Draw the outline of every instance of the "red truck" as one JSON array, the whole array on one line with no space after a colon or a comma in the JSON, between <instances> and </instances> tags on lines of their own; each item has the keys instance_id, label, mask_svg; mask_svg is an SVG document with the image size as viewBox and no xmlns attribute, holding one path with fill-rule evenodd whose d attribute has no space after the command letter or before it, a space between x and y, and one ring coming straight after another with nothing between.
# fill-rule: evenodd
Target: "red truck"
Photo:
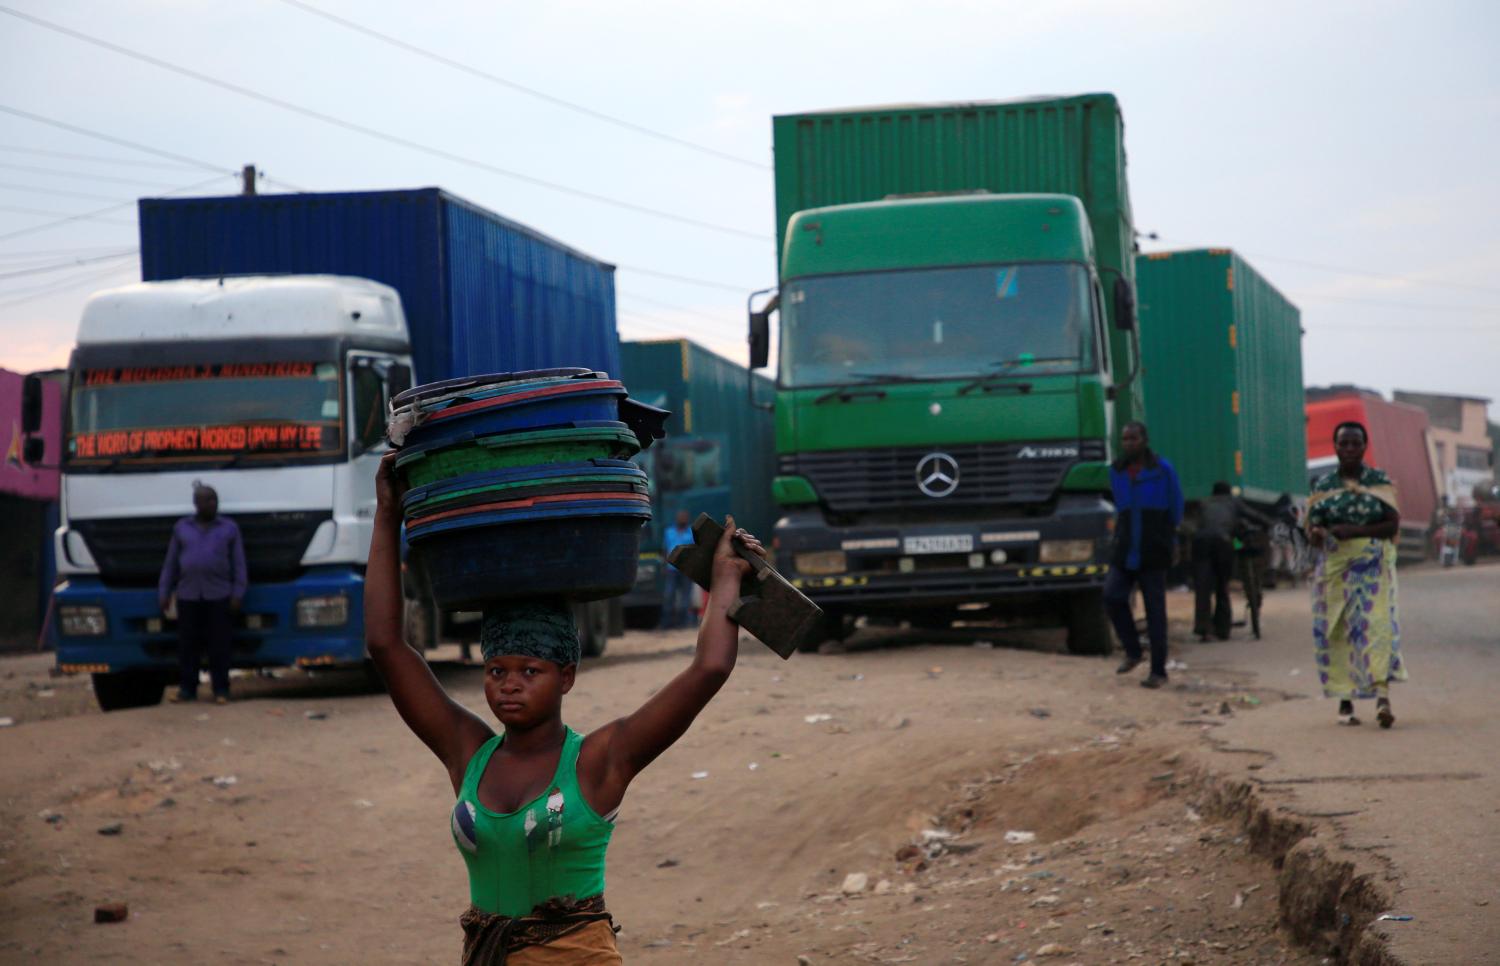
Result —
<instances>
[{"instance_id":1,"label":"red truck","mask_svg":"<svg viewBox=\"0 0 1500 966\"><path fill-rule=\"evenodd\" d=\"M1306 390L1307 455L1309 476L1314 479L1329 472L1338 464L1333 444L1334 429L1344 421L1358 421L1369 429L1369 445L1365 459L1367 464L1386 471L1396 486L1401 520L1398 547L1403 557L1423 560L1428 553L1439 504L1439 489L1433 465L1428 414L1414 405L1387 401L1375 391L1349 386Z\"/></svg>"},{"instance_id":2,"label":"red truck","mask_svg":"<svg viewBox=\"0 0 1500 966\"><path fill-rule=\"evenodd\" d=\"M1476 486L1473 492L1474 505L1463 510L1459 557L1467 565L1475 565L1480 555L1500 555L1500 482L1486 485Z\"/></svg>"}]
</instances>

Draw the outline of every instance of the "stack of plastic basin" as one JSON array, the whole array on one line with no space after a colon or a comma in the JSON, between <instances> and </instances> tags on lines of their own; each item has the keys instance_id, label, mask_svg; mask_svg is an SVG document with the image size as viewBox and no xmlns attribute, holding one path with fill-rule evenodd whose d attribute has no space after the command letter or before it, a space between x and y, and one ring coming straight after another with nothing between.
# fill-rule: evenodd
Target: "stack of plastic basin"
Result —
<instances>
[{"instance_id":1,"label":"stack of plastic basin","mask_svg":"<svg viewBox=\"0 0 1500 966\"><path fill-rule=\"evenodd\" d=\"M396 468L409 486L403 504L410 555L425 574L436 602L446 609L484 609L489 603L519 598L560 597L583 602L622 594L634 586L641 528L651 515L646 474L628 459L660 437L667 413L630 401L622 384L590 370L571 369L495 374L417 387L393 400L393 425L405 427Z\"/></svg>"}]
</instances>

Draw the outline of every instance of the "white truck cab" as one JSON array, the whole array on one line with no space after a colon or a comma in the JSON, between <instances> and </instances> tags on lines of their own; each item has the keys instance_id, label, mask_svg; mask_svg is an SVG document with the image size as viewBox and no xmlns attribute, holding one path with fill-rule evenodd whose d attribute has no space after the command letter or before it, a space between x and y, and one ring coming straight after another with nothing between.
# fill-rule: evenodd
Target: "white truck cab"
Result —
<instances>
[{"instance_id":1,"label":"white truck cab","mask_svg":"<svg viewBox=\"0 0 1500 966\"><path fill-rule=\"evenodd\" d=\"M61 583L55 598L59 667L66 672L94 674L99 704L107 709L157 703L176 663L177 632L157 603L157 581L174 521L192 512L192 485L201 482L218 490L220 512L237 523L244 539L250 583L236 627L233 664L242 667L352 663L365 657L361 622L363 575L373 524L375 465L383 452L387 401L412 383L409 335L397 291L367 279L327 275L230 277L139 283L97 293L84 309L72 358L62 457L61 518L55 549Z\"/></svg>"}]
</instances>

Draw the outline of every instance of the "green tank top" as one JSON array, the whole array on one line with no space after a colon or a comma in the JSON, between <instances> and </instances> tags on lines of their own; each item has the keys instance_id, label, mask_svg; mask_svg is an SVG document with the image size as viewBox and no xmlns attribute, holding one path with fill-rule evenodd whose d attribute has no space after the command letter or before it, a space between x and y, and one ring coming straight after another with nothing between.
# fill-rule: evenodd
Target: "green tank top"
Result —
<instances>
[{"instance_id":1,"label":"green tank top","mask_svg":"<svg viewBox=\"0 0 1500 966\"><path fill-rule=\"evenodd\" d=\"M515 917L528 915L538 903L568 895L580 900L602 894L605 886L605 855L614 824L598 815L582 797L577 780L576 761L584 737L567 727L562 754L548 790L510 814L488 810L478 799L478 785L491 758L503 740L503 734L491 738L471 757L451 818L452 834L468 869L471 901L475 907L492 914Z\"/></svg>"}]
</instances>

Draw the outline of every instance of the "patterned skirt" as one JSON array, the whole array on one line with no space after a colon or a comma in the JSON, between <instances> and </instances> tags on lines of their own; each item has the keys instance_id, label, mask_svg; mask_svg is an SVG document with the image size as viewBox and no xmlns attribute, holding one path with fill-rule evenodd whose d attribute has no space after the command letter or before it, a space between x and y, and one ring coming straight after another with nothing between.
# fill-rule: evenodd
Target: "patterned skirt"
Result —
<instances>
[{"instance_id":1,"label":"patterned skirt","mask_svg":"<svg viewBox=\"0 0 1500 966\"><path fill-rule=\"evenodd\" d=\"M1381 697L1387 682L1408 679L1400 648L1400 631L1397 610L1396 546L1393 541L1369 538L1339 541L1336 549L1323 555L1316 568L1312 584L1315 660L1325 696L1340 699Z\"/></svg>"}]
</instances>

